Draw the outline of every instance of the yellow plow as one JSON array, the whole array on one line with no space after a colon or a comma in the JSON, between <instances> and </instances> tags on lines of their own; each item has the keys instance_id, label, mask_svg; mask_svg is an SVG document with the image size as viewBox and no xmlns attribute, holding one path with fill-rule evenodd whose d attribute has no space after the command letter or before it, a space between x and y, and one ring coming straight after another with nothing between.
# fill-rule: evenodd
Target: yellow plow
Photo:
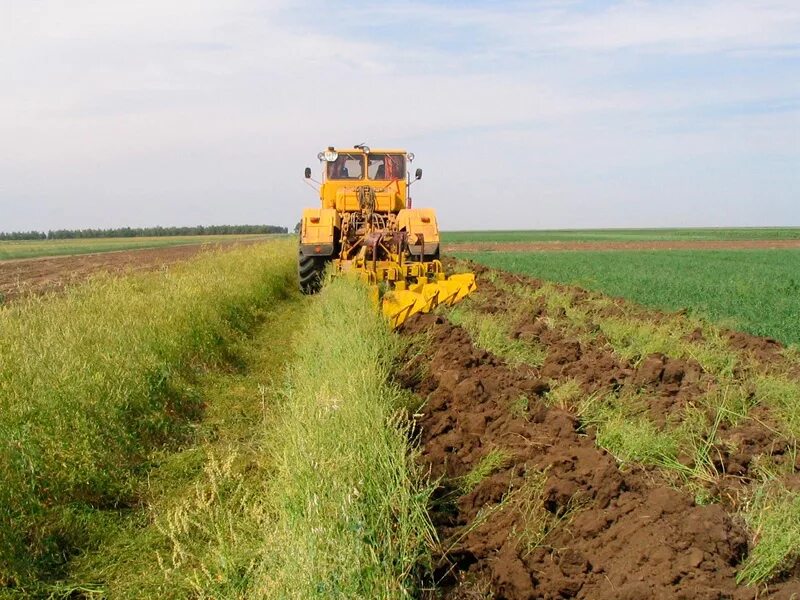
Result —
<instances>
[{"instance_id":1,"label":"yellow plow","mask_svg":"<svg viewBox=\"0 0 800 600\"><path fill-rule=\"evenodd\" d=\"M423 281L404 287L397 287L384 295L382 301L382 311L394 330L399 327L411 316L418 313L428 313L440 304L450 306L458 302L476 289L475 275L471 273L456 274L446 278L442 272L442 278L430 283Z\"/></svg>"}]
</instances>

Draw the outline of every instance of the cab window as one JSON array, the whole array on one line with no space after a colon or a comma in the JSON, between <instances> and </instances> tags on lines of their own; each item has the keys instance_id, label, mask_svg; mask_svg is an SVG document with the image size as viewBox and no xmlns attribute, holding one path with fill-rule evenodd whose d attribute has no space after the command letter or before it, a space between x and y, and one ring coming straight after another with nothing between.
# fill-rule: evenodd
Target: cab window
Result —
<instances>
[{"instance_id":1,"label":"cab window","mask_svg":"<svg viewBox=\"0 0 800 600\"><path fill-rule=\"evenodd\" d=\"M363 155L353 154L339 154L336 160L327 164L327 178L334 180L363 179Z\"/></svg>"},{"instance_id":2,"label":"cab window","mask_svg":"<svg viewBox=\"0 0 800 600\"><path fill-rule=\"evenodd\" d=\"M377 180L392 180L405 178L405 155L396 154L370 154L368 157L368 175L370 179Z\"/></svg>"}]
</instances>

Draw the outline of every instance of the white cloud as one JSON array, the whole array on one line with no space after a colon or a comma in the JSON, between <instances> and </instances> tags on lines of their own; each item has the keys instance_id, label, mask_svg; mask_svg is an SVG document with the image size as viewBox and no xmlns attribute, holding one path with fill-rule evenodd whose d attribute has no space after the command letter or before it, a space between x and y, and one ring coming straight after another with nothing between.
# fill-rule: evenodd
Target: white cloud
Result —
<instances>
[{"instance_id":1,"label":"white cloud","mask_svg":"<svg viewBox=\"0 0 800 600\"><path fill-rule=\"evenodd\" d=\"M5 1L0 14L0 230L39 227L211 222L294 222L302 206L315 201L299 177L321 146L367 141L373 144L412 145L427 175L417 194L441 208L445 227L519 226L521 214L529 226L688 224L697 195L727 194L742 205L754 188L740 164L751 156L798 157L798 112L769 110L769 106L800 98L796 64L768 57L790 55L800 44L800 6L793 2L624 2L589 12L576 2L519 3L502 8L455 8L439 4L307 5L249 0L185 2ZM772 175L773 209L768 201L759 215L775 222L791 218L783 189L799 182L780 162L764 168ZM644 194L656 199L683 193L685 213L662 215L637 200ZM734 52L767 68L736 69ZM647 77L664 60L670 61L670 77ZM687 75L701 54L710 72ZM730 214L711 210L697 224L713 224L714 215ZM739 184L731 190L720 173ZM484 213L487 197L497 210Z\"/></svg>"},{"instance_id":2,"label":"white cloud","mask_svg":"<svg viewBox=\"0 0 800 600\"><path fill-rule=\"evenodd\" d=\"M495 35L497 49L552 53L571 50L611 51L621 49L654 50L684 53L730 51L750 48L761 52L770 47L783 52L786 45L797 45L800 32L800 4L793 0L677 0L666 2L623 0L602 6L589 2L508 2L456 8L448 4L410 3L402 6L377 4L366 10L357 7L347 14L367 25L374 20L385 22L405 18L421 24L433 22L446 27L477 28Z\"/></svg>"}]
</instances>

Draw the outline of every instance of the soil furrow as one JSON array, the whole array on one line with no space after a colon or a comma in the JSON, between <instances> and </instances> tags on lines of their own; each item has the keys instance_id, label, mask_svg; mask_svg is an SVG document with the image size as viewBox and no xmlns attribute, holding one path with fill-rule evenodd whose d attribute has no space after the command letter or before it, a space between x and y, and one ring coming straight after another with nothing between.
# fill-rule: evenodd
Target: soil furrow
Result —
<instances>
[{"instance_id":1,"label":"soil furrow","mask_svg":"<svg viewBox=\"0 0 800 600\"><path fill-rule=\"evenodd\" d=\"M441 483L432 510L443 551L434 574L441 598L787 598L800 591L796 577L789 576L767 588L737 587L736 574L749 549L750 534L734 511L738 488L747 484L747 469L753 457L768 452L785 452L786 446L754 419L724 432L725 437L738 436L737 453L722 457L719 467L731 482L712 491L717 502L698 505L695 496L653 467L623 466L596 443L594 428L585 426L571 406L556 406L548 396L551 387L567 380L578 381L582 395L637 389L646 399L646 410L655 422L663 424L682 407L698 399L715 381L696 362L653 355L635 366L612 353L601 336L576 338L569 330L548 327L546 310L531 312L512 334L544 345L548 356L540 367L510 367L494 355L476 348L468 332L439 316L425 315L408 323L403 333L425 338L400 375L404 385L426 399L419 422L423 461ZM489 312L505 312L514 300L484 279L475 298Z\"/></svg>"}]
</instances>

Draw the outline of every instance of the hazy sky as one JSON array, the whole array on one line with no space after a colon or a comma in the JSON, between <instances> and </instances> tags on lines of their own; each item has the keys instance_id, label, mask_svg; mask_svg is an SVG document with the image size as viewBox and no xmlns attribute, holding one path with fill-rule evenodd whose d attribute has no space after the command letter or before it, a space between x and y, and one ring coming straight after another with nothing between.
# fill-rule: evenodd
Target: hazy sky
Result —
<instances>
[{"instance_id":1,"label":"hazy sky","mask_svg":"<svg viewBox=\"0 0 800 600\"><path fill-rule=\"evenodd\" d=\"M372 2L217 0L0 0L0 230L265 222L293 227L303 207L319 201L301 177L305 165L320 173L316 153L326 146L360 143L409 148L426 174L416 188L415 204L435 206L444 229L753 225L800 225L800 0L676 0L493 2L376 1Z\"/></svg>"}]
</instances>

